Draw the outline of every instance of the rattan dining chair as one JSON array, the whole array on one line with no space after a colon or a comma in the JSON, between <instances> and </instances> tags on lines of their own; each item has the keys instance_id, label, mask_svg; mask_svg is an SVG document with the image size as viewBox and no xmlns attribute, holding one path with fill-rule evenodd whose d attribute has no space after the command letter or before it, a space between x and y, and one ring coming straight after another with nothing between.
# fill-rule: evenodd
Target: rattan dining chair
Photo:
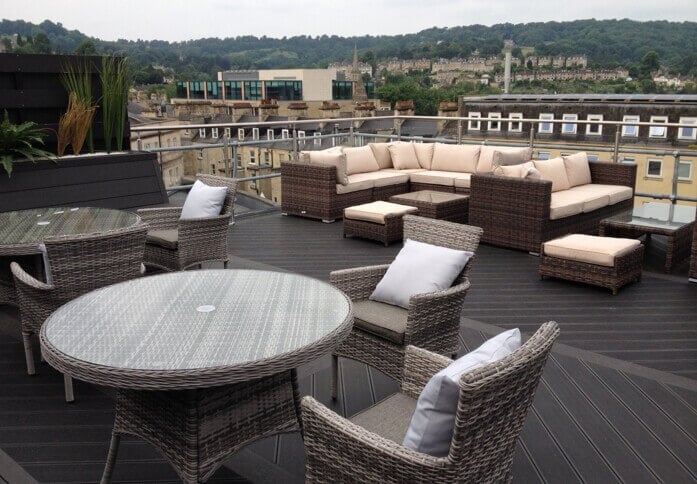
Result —
<instances>
[{"instance_id":1,"label":"rattan dining chair","mask_svg":"<svg viewBox=\"0 0 697 484\"><path fill-rule=\"evenodd\" d=\"M46 238L44 242L49 262L52 282L48 284L36 279L15 262L10 264L15 283L20 312L20 319L28 374L32 375L36 373L32 348L31 335L39 333L41 326L51 313L64 304L92 290L137 277L141 274L147 228L143 223L130 227L96 234L73 236L63 236ZM74 401L71 377L64 375L66 401Z\"/></svg>"},{"instance_id":2,"label":"rattan dining chair","mask_svg":"<svg viewBox=\"0 0 697 484\"><path fill-rule=\"evenodd\" d=\"M330 282L349 296L354 304L354 326L350 336L334 351L332 367L332 397L336 398L339 356L357 360L372 366L397 380L401 377L404 361L405 348L411 344L443 355L454 356L459 348L460 317L467 291L470 286L467 276L474 256L467 263L450 288L442 291L415 295L410 298L408 310L368 299L388 269L389 265L370 266L341 270L330 273ZM476 252L482 233L482 228L457 223L409 215L403 218L403 238L453 249Z\"/></svg>"},{"instance_id":3,"label":"rattan dining chair","mask_svg":"<svg viewBox=\"0 0 697 484\"><path fill-rule=\"evenodd\" d=\"M228 247L228 232L233 213L238 181L236 179L203 174L198 174L196 178L208 186L227 187L227 192L220 215L193 219L180 220L182 207L164 207L140 209L138 213L149 228L145 253L145 265L168 271L176 271L183 270L195 265L201 266L202 262L223 261L226 268L229 260Z\"/></svg>"},{"instance_id":4,"label":"rattan dining chair","mask_svg":"<svg viewBox=\"0 0 697 484\"><path fill-rule=\"evenodd\" d=\"M371 483L432 482L511 482L511 466L517 440L532 402L547 356L560 330L555 322L547 322L517 350L502 359L462 375L459 382L459 394L452 438L447 456L436 457L404 447L402 441L408 427L421 390L433 375L451 363L450 359L413 346L407 347L400 392L382 401L349 419L341 417L311 397L304 397L301 402L306 460L306 483L352 482Z\"/></svg>"}]
</instances>

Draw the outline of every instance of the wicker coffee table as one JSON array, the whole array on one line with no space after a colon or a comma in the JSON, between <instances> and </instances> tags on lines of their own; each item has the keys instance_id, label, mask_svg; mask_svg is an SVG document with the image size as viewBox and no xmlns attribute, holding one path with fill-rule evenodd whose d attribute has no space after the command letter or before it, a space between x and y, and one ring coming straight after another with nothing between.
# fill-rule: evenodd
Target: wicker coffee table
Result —
<instances>
[{"instance_id":1,"label":"wicker coffee table","mask_svg":"<svg viewBox=\"0 0 697 484\"><path fill-rule=\"evenodd\" d=\"M58 370L80 380L117 388L116 413L111 444L102 482L110 482L121 434L138 435L156 447L172 465L184 482L203 482L210 478L226 457L251 441L278 433L298 430L300 426L299 401L296 367L330 352L349 334L352 326L352 308L349 298L329 284L307 277L288 273L236 270L202 270L145 277L93 291L61 307L44 324L41 331L41 344L45 359Z\"/></svg>"},{"instance_id":2,"label":"wicker coffee table","mask_svg":"<svg viewBox=\"0 0 697 484\"><path fill-rule=\"evenodd\" d=\"M418 215L425 217L450 221L460 223L466 223L468 219L469 196L429 190L424 190L402 194L394 195L390 198L390 202L417 207L419 210Z\"/></svg>"},{"instance_id":3,"label":"wicker coffee table","mask_svg":"<svg viewBox=\"0 0 697 484\"><path fill-rule=\"evenodd\" d=\"M40 245L46 237L89 234L129 227L140 223L141 219L137 214L125 211L104 208L84 207L53 207L0 213L0 302L15 302L15 292L9 265L12 260L23 260L22 266L34 275L41 278L42 270Z\"/></svg>"},{"instance_id":4,"label":"wicker coffee table","mask_svg":"<svg viewBox=\"0 0 697 484\"><path fill-rule=\"evenodd\" d=\"M653 234L666 236L666 250L665 273L671 272L675 265L689 256L691 246L696 213L696 208L692 206L649 202L626 212L601 220L599 230L600 236L637 237L645 234L649 236Z\"/></svg>"}]
</instances>

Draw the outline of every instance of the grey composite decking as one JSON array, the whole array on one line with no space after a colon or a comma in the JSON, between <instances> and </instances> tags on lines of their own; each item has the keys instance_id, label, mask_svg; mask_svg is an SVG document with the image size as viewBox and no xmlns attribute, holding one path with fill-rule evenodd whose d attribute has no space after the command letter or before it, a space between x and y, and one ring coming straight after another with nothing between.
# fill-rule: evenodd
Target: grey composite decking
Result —
<instances>
[{"instance_id":1,"label":"grey composite decking","mask_svg":"<svg viewBox=\"0 0 697 484\"><path fill-rule=\"evenodd\" d=\"M514 458L515 482L694 482L697 478L697 381L689 377L690 363L683 358L669 359L680 374L647 368L626 357L622 360L608 357L612 349L623 350L622 341L681 340L677 333L695 336L697 316L697 285L686 283L686 277L646 273L641 283L625 288L615 297L602 290L559 281L538 281L535 273L537 259L527 254L481 246L471 274L472 289L468 295L462 321L462 353L474 347L501 328L516 325L529 332L547 318L559 321L563 333L548 363ZM113 416L113 404L108 391L78 382L75 405L63 403L61 375L42 364L36 377L26 376L15 311L0 307L0 454L0 476L10 482L25 482L26 475L43 482L95 482L101 473ZM232 266L289 270L327 279L330 269L387 262L399 251L399 243L387 248L373 242L342 239L340 223L330 224L271 214L239 219L231 229ZM329 360L328 356L299 369L301 394L311 394L343 415L352 415L396 391L396 383L375 370L357 362L340 359L340 398L333 403L329 397ZM287 434L256 442L231 458L215 477L216 482L242 482L241 474L254 482L302 482L303 452L299 434ZM173 472L151 446L136 439L128 439L118 457L114 482L177 482ZM598 338L608 355L578 349L574 341L584 341L596 331L617 336ZM654 347L627 354L650 357ZM659 296L646 301L653 292Z\"/></svg>"}]
</instances>

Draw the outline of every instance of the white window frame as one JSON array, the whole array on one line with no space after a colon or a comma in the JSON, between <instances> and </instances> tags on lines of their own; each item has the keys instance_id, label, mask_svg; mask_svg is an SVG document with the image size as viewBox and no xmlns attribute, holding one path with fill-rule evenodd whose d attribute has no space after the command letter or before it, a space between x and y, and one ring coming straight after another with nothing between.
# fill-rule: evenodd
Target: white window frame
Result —
<instances>
[{"instance_id":1,"label":"white window frame","mask_svg":"<svg viewBox=\"0 0 697 484\"><path fill-rule=\"evenodd\" d=\"M253 129L252 127L252 136L253 140L259 140L259 129L258 127L254 127Z\"/></svg>"},{"instance_id":2,"label":"white window frame","mask_svg":"<svg viewBox=\"0 0 697 484\"><path fill-rule=\"evenodd\" d=\"M266 132L266 137L268 141L273 141L275 138L275 133L273 129L267 129Z\"/></svg>"},{"instance_id":3,"label":"white window frame","mask_svg":"<svg viewBox=\"0 0 697 484\"><path fill-rule=\"evenodd\" d=\"M667 139L667 126L655 125L652 124L649 129L649 138ZM668 116L651 116L650 121L652 123L668 123Z\"/></svg>"},{"instance_id":4,"label":"white window frame","mask_svg":"<svg viewBox=\"0 0 697 484\"><path fill-rule=\"evenodd\" d=\"M289 130L287 129L282 129L281 132L281 138L283 139L287 139L290 137L289 134Z\"/></svg>"},{"instance_id":5,"label":"white window frame","mask_svg":"<svg viewBox=\"0 0 697 484\"><path fill-rule=\"evenodd\" d=\"M551 155L550 156L550 152L538 151L537 159L542 160L549 160Z\"/></svg>"},{"instance_id":6,"label":"white window frame","mask_svg":"<svg viewBox=\"0 0 697 484\"><path fill-rule=\"evenodd\" d=\"M538 134L553 134L554 123L547 123L540 122L538 125ZM554 121L554 113L539 113L539 121ZM547 127L544 126L547 125Z\"/></svg>"},{"instance_id":7,"label":"white window frame","mask_svg":"<svg viewBox=\"0 0 697 484\"><path fill-rule=\"evenodd\" d=\"M645 176L648 178L662 178L663 176L663 160L659 159L647 159ZM649 171L650 166L652 162L656 162L660 164L660 167L659 174L650 174Z\"/></svg>"},{"instance_id":8,"label":"white window frame","mask_svg":"<svg viewBox=\"0 0 697 484\"><path fill-rule=\"evenodd\" d=\"M301 131L297 131L297 136L300 146L305 146L305 144L306 132L303 130L299 130Z\"/></svg>"},{"instance_id":9,"label":"white window frame","mask_svg":"<svg viewBox=\"0 0 697 484\"><path fill-rule=\"evenodd\" d=\"M206 136L206 129L204 128L199 128L199 137L201 138L205 138Z\"/></svg>"},{"instance_id":10,"label":"white window frame","mask_svg":"<svg viewBox=\"0 0 697 484\"><path fill-rule=\"evenodd\" d=\"M508 131L511 132L515 132L519 133L522 132L522 122L518 121L519 122L513 121L509 121L508 126ZM523 114L521 113L509 113L508 117L511 119L523 119ZM513 126L516 125L516 127Z\"/></svg>"},{"instance_id":11,"label":"white window frame","mask_svg":"<svg viewBox=\"0 0 697 484\"><path fill-rule=\"evenodd\" d=\"M245 139L245 129L243 128L238 128L237 133L237 137L239 141L244 141Z\"/></svg>"},{"instance_id":12,"label":"white window frame","mask_svg":"<svg viewBox=\"0 0 697 484\"><path fill-rule=\"evenodd\" d=\"M481 130L481 121L469 120L468 123L468 130L477 130L477 131ZM470 112L469 114L468 112L468 117L473 118L481 118L481 112Z\"/></svg>"},{"instance_id":13,"label":"white window frame","mask_svg":"<svg viewBox=\"0 0 697 484\"><path fill-rule=\"evenodd\" d=\"M639 134L639 125L622 125L621 137L632 137L636 138ZM624 115L622 121L625 122L640 122L640 115ZM628 130L633 129L633 133Z\"/></svg>"},{"instance_id":14,"label":"white window frame","mask_svg":"<svg viewBox=\"0 0 697 484\"><path fill-rule=\"evenodd\" d=\"M218 128L216 127L212 128L211 129L211 136L213 139L217 139L219 134Z\"/></svg>"},{"instance_id":15,"label":"white window frame","mask_svg":"<svg viewBox=\"0 0 697 484\"><path fill-rule=\"evenodd\" d=\"M501 121L495 121L489 120L487 124L487 130L490 131L501 131ZM494 118L500 120L501 118L501 113L499 112L488 113L488 118Z\"/></svg>"},{"instance_id":16,"label":"white window frame","mask_svg":"<svg viewBox=\"0 0 697 484\"><path fill-rule=\"evenodd\" d=\"M253 165L251 166L256 166L257 162L256 151L253 149L249 151L248 156L248 166Z\"/></svg>"},{"instance_id":17,"label":"white window frame","mask_svg":"<svg viewBox=\"0 0 697 484\"><path fill-rule=\"evenodd\" d=\"M204 156L203 149L201 149L197 151L197 159L199 160L203 160Z\"/></svg>"},{"instance_id":18,"label":"white window frame","mask_svg":"<svg viewBox=\"0 0 697 484\"><path fill-rule=\"evenodd\" d=\"M688 127L682 127L678 128L678 140L693 140L697 139L697 117L681 117L679 121L680 124L689 124L694 126ZM685 130L689 130L693 131L691 135L685 135Z\"/></svg>"},{"instance_id":19,"label":"white window frame","mask_svg":"<svg viewBox=\"0 0 697 484\"><path fill-rule=\"evenodd\" d=\"M592 153L588 153L587 155L588 161L599 161L599 154Z\"/></svg>"},{"instance_id":20,"label":"white window frame","mask_svg":"<svg viewBox=\"0 0 697 484\"><path fill-rule=\"evenodd\" d=\"M314 146L321 146L322 142L321 137L321 133L319 132L314 132L313 135L313 142Z\"/></svg>"},{"instance_id":21,"label":"white window frame","mask_svg":"<svg viewBox=\"0 0 697 484\"><path fill-rule=\"evenodd\" d=\"M597 136L601 136L603 129L603 124L592 124L588 123L590 124L586 124L586 135ZM605 116L601 114L590 114L586 117L587 121L602 122ZM597 128L597 131L594 130Z\"/></svg>"},{"instance_id":22,"label":"white window frame","mask_svg":"<svg viewBox=\"0 0 697 484\"><path fill-rule=\"evenodd\" d=\"M269 166L272 164L272 160L270 150L269 152L268 150L264 152L264 164Z\"/></svg>"},{"instance_id":23,"label":"white window frame","mask_svg":"<svg viewBox=\"0 0 697 484\"><path fill-rule=\"evenodd\" d=\"M575 123L567 122L562 124L561 133L562 135L566 134L573 135L577 134L577 123L574 121L578 121L578 115L572 113L562 114L562 120L567 121L573 121ZM569 127L569 130L566 128Z\"/></svg>"},{"instance_id":24,"label":"white window frame","mask_svg":"<svg viewBox=\"0 0 697 484\"><path fill-rule=\"evenodd\" d=\"M225 136L229 138L231 137L231 128L227 127L229 128L224 128L224 136Z\"/></svg>"},{"instance_id":25,"label":"white window frame","mask_svg":"<svg viewBox=\"0 0 697 484\"><path fill-rule=\"evenodd\" d=\"M636 164L636 160L634 157L630 157L624 156L621 161L621 163L628 164Z\"/></svg>"},{"instance_id":26,"label":"white window frame","mask_svg":"<svg viewBox=\"0 0 697 484\"><path fill-rule=\"evenodd\" d=\"M680 160L680 165L684 164L689 166L688 171L687 177L683 177L679 175L679 170L678 173L678 180L690 181L692 178L692 169L693 165L692 160Z\"/></svg>"}]
</instances>

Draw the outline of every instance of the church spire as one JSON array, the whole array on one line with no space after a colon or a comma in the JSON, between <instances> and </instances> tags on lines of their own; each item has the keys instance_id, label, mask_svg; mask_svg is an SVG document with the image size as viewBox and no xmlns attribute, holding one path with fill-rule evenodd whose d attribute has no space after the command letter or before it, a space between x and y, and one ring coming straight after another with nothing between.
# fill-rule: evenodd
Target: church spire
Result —
<instances>
[{"instance_id":1,"label":"church spire","mask_svg":"<svg viewBox=\"0 0 697 484\"><path fill-rule=\"evenodd\" d=\"M351 76L353 83L353 101L360 102L368 100L367 94L360 69L358 63L358 57L357 46L354 42L353 68L352 69Z\"/></svg>"}]
</instances>

